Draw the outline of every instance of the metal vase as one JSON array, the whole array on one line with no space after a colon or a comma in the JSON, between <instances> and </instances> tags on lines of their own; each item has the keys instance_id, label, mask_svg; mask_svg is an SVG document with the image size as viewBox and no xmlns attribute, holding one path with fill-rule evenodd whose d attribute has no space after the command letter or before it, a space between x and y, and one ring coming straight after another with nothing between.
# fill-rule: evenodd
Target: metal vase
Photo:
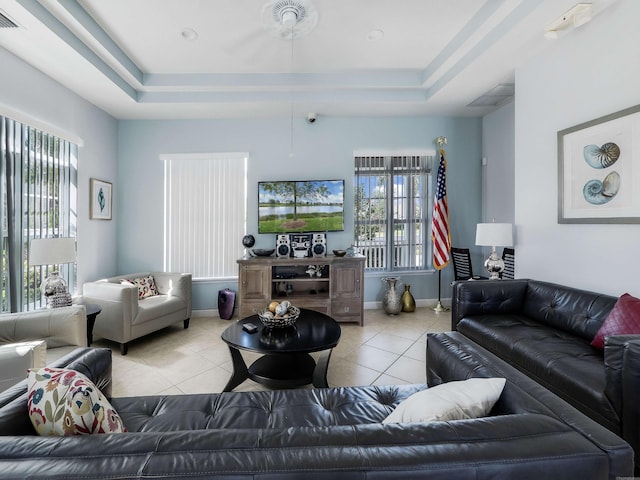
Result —
<instances>
[{"instance_id":1,"label":"metal vase","mask_svg":"<svg viewBox=\"0 0 640 480\"><path fill-rule=\"evenodd\" d=\"M383 302L382 300L383 307L386 313L390 315L395 315L401 312L402 306L402 302L401 297L398 293L396 289L396 283L399 279L396 277L386 277L381 280L386 283L385 291L383 297Z\"/></svg>"},{"instance_id":2,"label":"metal vase","mask_svg":"<svg viewBox=\"0 0 640 480\"><path fill-rule=\"evenodd\" d=\"M402 307L402 312L414 312L416 307L415 299L414 298L410 291L410 284L405 284L404 288L404 292L401 297Z\"/></svg>"}]
</instances>

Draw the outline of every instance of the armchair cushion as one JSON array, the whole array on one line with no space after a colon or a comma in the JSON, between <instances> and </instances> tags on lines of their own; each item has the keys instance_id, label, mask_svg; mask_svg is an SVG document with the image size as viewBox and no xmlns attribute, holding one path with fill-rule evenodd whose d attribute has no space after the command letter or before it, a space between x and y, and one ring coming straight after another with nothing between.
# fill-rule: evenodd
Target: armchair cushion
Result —
<instances>
[{"instance_id":1,"label":"armchair cushion","mask_svg":"<svg viewBox=\"0 0 640 480\"><path fill-rule=\"evenodd\" d=\"M34 368L40 368L45 366L47 361L47 343L43 340L37 340L33 341L29 341L5 344L0 346L0 392L1 392L25 379L29 369Z\"/></svg>"},{"instance_id":2,"label":"armchair cushion","mask_svg":"<svg viewBox=\"0 0 640 480\"><path fill-rule=\"evenodd\" d=\"M84 305L74 305L66 307L37 310L26 312L0 315L0 344L13 343L28 340L46 340L48 349L74 345L79 346L86 346L87 340L87 334L86 311Z\"/></svg>"},{"instance_id":3,"label":"armchair cushion","mask_svg":"<svg viewBox=\"0 0 640 480\"><path fill-rule=\"evenodd\" d=\"M87 328L86 311L84 305L73 305L66 307L45 309L26 312L2 314L0 316L0 374L0 392L14 384L26 378L28 369L43 366L61 357L78 347L87 345ZM33 345L32 351L27 345Z\"/></svg>"}]
</instances>

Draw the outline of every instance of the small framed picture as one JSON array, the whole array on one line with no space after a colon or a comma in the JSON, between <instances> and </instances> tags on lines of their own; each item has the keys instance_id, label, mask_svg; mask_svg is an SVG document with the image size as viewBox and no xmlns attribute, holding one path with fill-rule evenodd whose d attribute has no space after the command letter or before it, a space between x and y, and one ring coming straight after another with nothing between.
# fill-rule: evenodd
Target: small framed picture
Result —
<instances>
[{"instance_id":1,"label":"small framed picture","mask_svg":"<svg viewBox=\"0 0 640 480\"><path fill-rule=\"evenodd\" d=\"M112 183L92 178L90 181L90 219L108 220L112 220Z\"/></svg>"}]
</instances>

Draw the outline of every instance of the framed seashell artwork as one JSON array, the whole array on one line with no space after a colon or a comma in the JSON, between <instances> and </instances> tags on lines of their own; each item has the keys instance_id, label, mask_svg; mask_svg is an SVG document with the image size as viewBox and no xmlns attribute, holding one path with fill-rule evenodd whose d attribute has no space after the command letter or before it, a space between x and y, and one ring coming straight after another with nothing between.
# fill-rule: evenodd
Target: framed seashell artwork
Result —
<instances>
[{"instance_id":1,"label":"framed seashell artwork","mask_svg":"<svg viewBox=\"0 0 640 480\"><path fill-rule=\"evenodd\" d=\"M558 155L558 223L640 223L640 149L640 104L560 131L557 135Z\"/></svg>"},{"instance_id":2,"label":"framed seashell artwork","mask_svg":"<svg viewBox=\"0 0 640 480\"><path fill-rule=\"evenodd\" d=\"M112 205L112 183L92 178L90 180L90 219L107 220L112 220L112 213L111 209Z\"/></svg>"}]
</instances>

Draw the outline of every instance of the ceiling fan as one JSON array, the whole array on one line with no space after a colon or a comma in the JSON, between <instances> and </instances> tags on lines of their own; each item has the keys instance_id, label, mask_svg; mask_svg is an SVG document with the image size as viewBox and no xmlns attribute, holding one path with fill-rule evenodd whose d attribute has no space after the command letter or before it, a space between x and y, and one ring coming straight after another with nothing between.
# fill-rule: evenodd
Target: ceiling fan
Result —
<instances>
[{"instance_id":1,"label":"ceiling fan","mask_svg":"<svg viewBox=\"0 0 640 480\"><path fill-rule=\"evenodd\" d=\"M289 40L303 36L311 32L316 25L318 20L318 15L315 6L308 0L270 0L263 6L261 15L263 26L267 32L280 38Z\"/></svg>"},{"instance_id":2,"label":"ceiling fan","mask_svg":"<svg viewBox=\"0 0 640 480\"><path fill-rule=\"evenodd\" d=\"M292 40L306 35L314 29L318 21L318 13L316 7L308 0L269 0L263 6L260 13L261 27L239 39L226 50L231 54L235 55L246 49L250 45L256 45L253 56L252 54L249 60L261 58L265 55L281 55L282 52L271 51L265 51L264 33L272 37L284 40Z\"/></svg>"}]
</instances>

